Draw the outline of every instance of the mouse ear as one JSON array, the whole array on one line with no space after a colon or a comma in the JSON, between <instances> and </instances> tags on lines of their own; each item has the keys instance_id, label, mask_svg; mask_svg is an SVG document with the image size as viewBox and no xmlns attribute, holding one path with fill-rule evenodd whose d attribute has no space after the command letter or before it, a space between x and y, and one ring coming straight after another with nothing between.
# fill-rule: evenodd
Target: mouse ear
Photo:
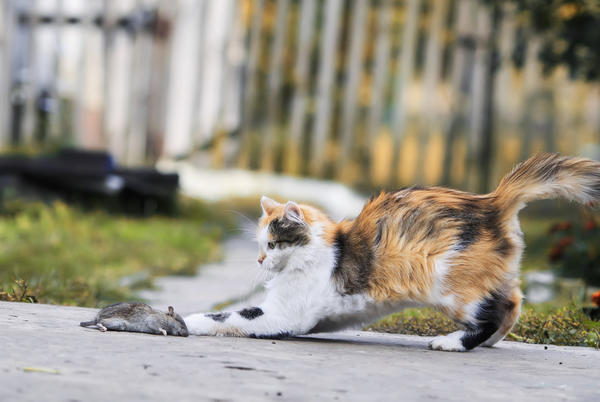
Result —
<instances>
[{"instance_id":1,"label":"mouse ear","mask_svg":"<svg viewBox=\"0 0 600 402\"><path fill-rule=\"evenodd\" d=\"M171 306L169 306L168 309L168 314L171 316L175 315L174 314L174 308Z\"/></svg>"}]
</instances>

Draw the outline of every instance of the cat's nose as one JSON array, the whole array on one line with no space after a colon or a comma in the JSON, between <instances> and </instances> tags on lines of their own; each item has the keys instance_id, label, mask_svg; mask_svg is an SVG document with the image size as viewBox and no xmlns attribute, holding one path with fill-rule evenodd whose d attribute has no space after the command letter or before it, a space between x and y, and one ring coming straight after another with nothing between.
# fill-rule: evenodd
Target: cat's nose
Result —
<instances>
[{"instance_id":1,"label":"cat's nose","mask_svg":"<svg viewBox=\"0 0 600 402\"><path fill-rule=\"evenodd\" d=\"M259 264L263 264L262 263L266 257L266 255L262 254L258 257L258 260L257 260Z\"/></svg>"}]
</instances>

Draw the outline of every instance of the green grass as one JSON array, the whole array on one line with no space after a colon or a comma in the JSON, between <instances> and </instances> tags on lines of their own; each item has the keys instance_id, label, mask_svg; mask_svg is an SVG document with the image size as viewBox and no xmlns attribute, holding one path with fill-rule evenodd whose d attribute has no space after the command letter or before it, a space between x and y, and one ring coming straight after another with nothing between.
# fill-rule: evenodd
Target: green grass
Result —
<instances>
[{"instance_id":1,"label":"green grass","mask_svg":"<svg viewBox=\"0 0 600 402\"><path fill-rule=\"evenodd\" d=\"M573 304L563 307L556 307L546 304L536 306L528 305L524 306L520 319L506 339L512 341L517 341L529 343L563 345L600 347L600 322L590 320L577 305ZM426 336L434 336L447 334L460 328L451 320L441 313L430 309L409 309L399 313L393 314L366 328L371 331Z\"/></svg>"},{"instance_id":2,"label":"green grass","mask_svg":"<svg viewBox=\"0 0 600 402\"><path fill-rule=\"evenodd\" d=\"M196 201L184 200L177 215L172 217L158 216L150 218L135 218L98 212L84 212L60 202L49 205L15 201L4 203L0 223L0 299L8 300L37 301L45 303L87 306L97 306L120 300L136 298L136 289L152 287L152 278L163 275L194 275L199 264L219 258L220 243L226 231L233 226L231 217L223 213L219 209ZM123 281L127 277L131 280Z\"/></svg>"}]
</instances>

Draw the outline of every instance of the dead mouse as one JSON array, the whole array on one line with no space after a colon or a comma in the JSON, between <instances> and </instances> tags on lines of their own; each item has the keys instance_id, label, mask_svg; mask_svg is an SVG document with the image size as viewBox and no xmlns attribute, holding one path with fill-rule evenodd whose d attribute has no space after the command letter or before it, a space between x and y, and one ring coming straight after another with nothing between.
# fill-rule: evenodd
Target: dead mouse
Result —
<instances>
[{"instance_id":1,"label":"dead mouse","mask_svg":"<svg viewBox=\"0 0 600 402\"><path fill-rule=\"evenodd\" d=\"M119 302L107 306L100 310L94 320L80 323L82 327L95 325L103 332L108 330L134 332L179 336L188 337L188 330L186 324L180 315L175 313L173 307L169 306L168 313L155 310L147 304L136 302Z\"/></svg>"}]
</instances>

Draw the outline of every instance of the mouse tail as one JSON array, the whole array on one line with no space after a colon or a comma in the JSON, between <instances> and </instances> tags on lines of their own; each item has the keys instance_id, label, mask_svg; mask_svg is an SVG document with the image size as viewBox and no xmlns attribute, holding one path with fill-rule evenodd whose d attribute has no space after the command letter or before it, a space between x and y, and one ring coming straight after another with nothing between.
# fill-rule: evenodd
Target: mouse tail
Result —
<instances>
[{"instance_id":1,"label":"mouse tail","mask_svg":"<svg viewBox=\"0 0 600 402\"><path fill-rule=\"evenodd\" d=\"M80 326L85 327L95 325L98 323L94 320L93 320L91 321L80 322Z\"/></svg>"}]
</instances>

